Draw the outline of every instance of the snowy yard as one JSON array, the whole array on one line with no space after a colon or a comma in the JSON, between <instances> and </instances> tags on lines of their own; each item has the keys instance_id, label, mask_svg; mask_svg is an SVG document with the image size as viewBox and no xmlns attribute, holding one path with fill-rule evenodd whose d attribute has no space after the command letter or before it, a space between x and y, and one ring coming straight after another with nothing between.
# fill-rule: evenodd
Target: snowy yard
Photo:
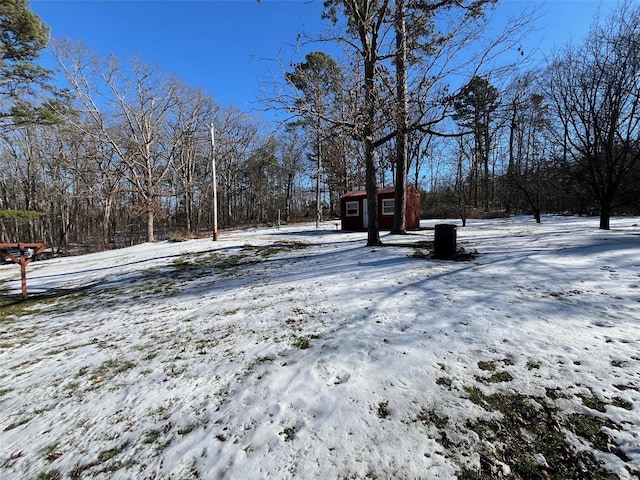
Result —
<instances>
[{"instance_id":1,"label":"snowy yard","mask_svg":"<svg viewBox=\"0 0 640 480\"><path fill-rule=\"evenodd\" d=\"M613 218L611 231L599 231L597 218L546 217L540 226L527 217L511 219L473 221L458 230L458 244L479 254L469 261L458 262L429 259L427 241L433 240L432 229L407 236L382 235L386 247L366 248L366 233L341 233L328 221L320 232L311 224L221 233L219 240L155 243L91 255L34 262L27 267L30 300L20 303L19 267L0 266L0 356L0 479L102 478L107 479L331 479L640 478L640 218Z\"/></svg>"}]
</instances>

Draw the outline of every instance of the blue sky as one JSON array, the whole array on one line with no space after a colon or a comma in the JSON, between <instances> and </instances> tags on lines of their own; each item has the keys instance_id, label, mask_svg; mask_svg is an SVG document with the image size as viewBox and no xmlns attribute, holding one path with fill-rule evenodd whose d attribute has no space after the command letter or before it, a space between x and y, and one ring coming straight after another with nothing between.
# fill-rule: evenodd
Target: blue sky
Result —
<instances>
[{"instance_id":1,"label":"blue sky","mask_svg":"<svg viewBox=\"0 0 640 480\"><path fill-rule=\"evenodd\" d=\"M207 90L224 106L232 105L246 111L257 108L256 101L265 78L281 75L275 58L290 58L290 53L282 54L284 44L293 43L299 33L315 34L323 29L322 0L254 0L31 0L30 6L51 29L52 36L80 40L91 50L104 54L113 54L125 61L138 54L148 63L157 64L163 71L175 73L191 85ZM550 52L551 46L564 44L571 36L578 39L584 36L598 7L607 11L617 4L614 0L504 0L496 7L497 18L506 18L527 7L541 6L541 17L525 48L539 48L541 54Z\"/></svg>"}]
</instances>

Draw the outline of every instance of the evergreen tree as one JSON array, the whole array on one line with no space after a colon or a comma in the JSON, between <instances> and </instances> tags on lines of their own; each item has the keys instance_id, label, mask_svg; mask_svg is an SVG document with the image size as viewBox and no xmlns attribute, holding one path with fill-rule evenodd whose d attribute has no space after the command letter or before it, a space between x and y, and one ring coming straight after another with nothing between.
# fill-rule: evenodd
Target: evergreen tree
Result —
<instances>
[{"instance_id":1,"label":"evergreen tree","mask_svg":"<svg viewBox=\"0 0 640 480\"><path fill-rule=\"evenodd\" d=\"M9 124L51 120L51 101L35 106L36 102L29 101L37 87L45 87L50 77L50 72L41 66L36 64L40 51L47 46L49 38L49 30L38 16L31 11L28 5L28 0L1 0L0 5L0 125L5 126Z\"/></svg>"},{"instance_id":2,"label":"evergreen tree","mask_svg":"<svg viewBox=\"0 0 640 480\"><path fill-rule=\"evenodd\" d=\"M300 120L292 126L300 126L310 131L315 144L310 157L315 159L316 169L316 218L317 226L322 219L321 184L322 171L326 170L325 163L327 149L325 146L326 140L323 136L324 126L329 118L335 118L336 114L331 111L342 103L340 96L344 81L343 74L338 64L332 57L321 51L315 51L306 55L305 61L295 65L293 71L287 72L285 76L286 80L298 90L299 94L294 103L294 107Z\"/></svg>"},{"instance_id":3,"label":"evergreen tree","mask_svg":"<svg viewBox=\"0 0 640 480\"><path fill-rule=\"evenodd\" d=\"M470 129L473 136L474 146L472 175L475 181L474 190L474 205L477 207L481 201L487 211L490 199L490 187L489 160L491 145L490 125L493 119L492 115L499 105L499 94L497 89L484 78L474 76L469 83L461 89L454 102L456 112L454 119L464 128ZM478 190L481 184L482 190L482 195L480 199Z\"/></svg>"}]
</instances>

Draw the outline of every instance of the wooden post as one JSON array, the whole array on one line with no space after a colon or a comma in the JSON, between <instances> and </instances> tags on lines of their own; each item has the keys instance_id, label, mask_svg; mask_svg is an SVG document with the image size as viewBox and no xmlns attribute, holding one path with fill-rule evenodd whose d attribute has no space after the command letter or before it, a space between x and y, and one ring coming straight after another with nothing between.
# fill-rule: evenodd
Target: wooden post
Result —
<instances>
[{"instance_id":1,"label":"wooden post","mask_svg":"<svg viewBox=\"0 0 640 480\"><path fill-rule=\"evenodd\" d=\"M15 263L19 264L21 268L21 276L22 298L26 300L27 296L26 265L30 263L41 253L46 249L48 245L44 243L16 243L12 244L0 244L0 251L2 255L7 257ZM7 251L11 248L17 248L19 251L19 255L17 258ZM33 255L29 258L26 258L25 251L28 247L34 249Z\"/></svg>"},{"instance_id":2,"label":"wooden post","mask_svg":"<svg viewBox=\"0 0 640 480\"><path fill-rule=\"evenodd\" d=\"M211 153L212 175L213 201L213 241L217 241L218 235L217 205L217 182L216 171L215 148L215 134L214 125L213 123L208 127L210 128L211 142Z\"/></svg>"},{"instance_id":3,"label":"wooden post","mask_svg":"<svg viewBox=\"0 0 640 480\"><path fill-rule=\"evenodd\" d=\"M27 293L26 270L26 261L24 247L21 243L19 246L20 252L20 258L21 276L22 296L23 300L27 298Z\"/></svg>"}]
</instances>

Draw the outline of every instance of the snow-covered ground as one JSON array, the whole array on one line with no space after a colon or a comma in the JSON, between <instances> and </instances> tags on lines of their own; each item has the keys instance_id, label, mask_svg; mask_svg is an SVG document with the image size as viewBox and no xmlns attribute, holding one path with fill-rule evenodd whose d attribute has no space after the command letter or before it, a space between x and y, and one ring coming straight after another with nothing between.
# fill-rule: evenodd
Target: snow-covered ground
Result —
<instances>
[{"instance_id":1,"label":"snow-covered ground","mask_svg":"<svg viewBox=\"0 0 640 480\"><path fill-rule=\"evenodd\" d=\"M619 479L636 478L640 461L640 217L613 218L611 231L598 231L596 218L545 217L539 226L528 217L473 221L457 231L458 244L478 255L466 262L430 259L424 241L433 240L433 229L406 236L381 235L386 247L366 248L366 234L338 232L334 223L293 225L280 228L222 232L218 241L161 242L90 255L35 262L27 267L30 301L6 302L0 309L0 479L62 478L175 479L401 478L410 479L462 478L493 454L498 475L514 478L514 458L505 458L499 435L493 445L474 423L506 420L505 412L487 400L492 394L535 399L534 407L553 410L554 427L576 451L588 451ZM572 432L570 418L579 419L586 415L602 419L609 449ZM19 267L0 266L0 287L15 300L20 294ZM554 478L543 452L531 451L537 469ZM443 221L422 221L427 228Z\"/></svg>"}]
</instances>

